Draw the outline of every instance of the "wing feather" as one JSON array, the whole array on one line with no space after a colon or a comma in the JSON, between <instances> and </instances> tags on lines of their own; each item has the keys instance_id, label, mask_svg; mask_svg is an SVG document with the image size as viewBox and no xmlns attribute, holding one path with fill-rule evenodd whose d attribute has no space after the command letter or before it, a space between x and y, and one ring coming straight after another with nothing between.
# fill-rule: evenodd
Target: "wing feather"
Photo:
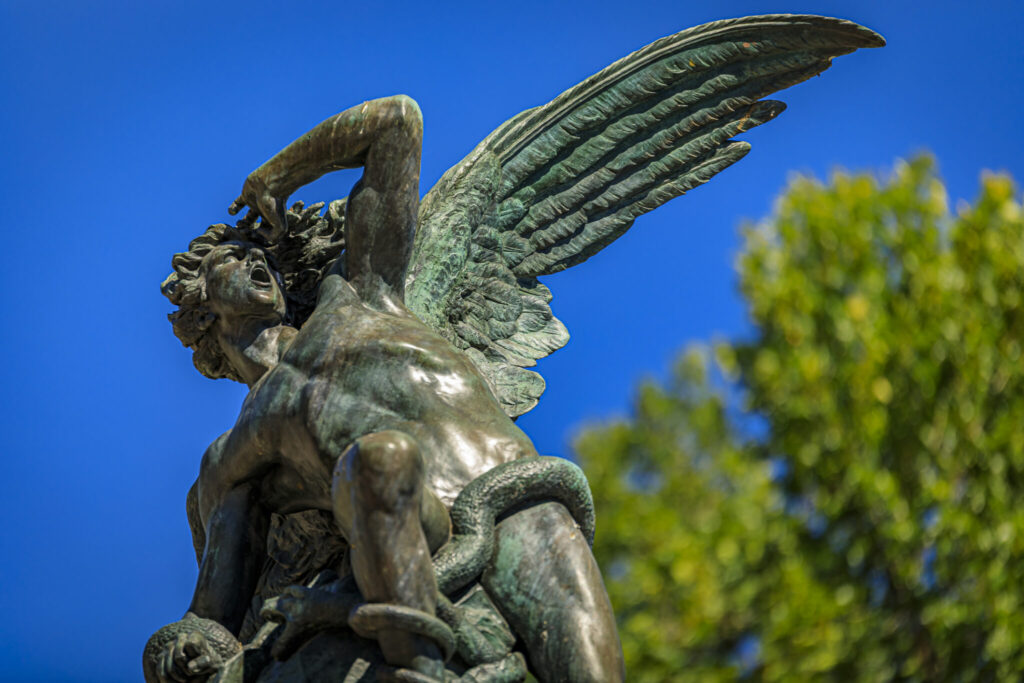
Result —
<instances>
[{"instance_id":1,"label":"wing feather","mask_svg":"<svg viewBox=\"0 0 1024 683\"><path fill-rule=\"evenodd\" d=\"M515 416L533 408L545 385L538 374L524 369L568 342L568 331L550 312L551 293L536 278L582 263L623 234L638 216L698 186L745 155L751 147L732 138L779 115L786 106L764 97L826 70L835 56L885 44L881 36L852 22L815 16L771 15L714 22L668 36L620 60L544 105L524 112L499 127L462 162L448 171L423 201L407 286L407 303L414 312L470 355L509 414Z\"/></svg>"}]
</instances>

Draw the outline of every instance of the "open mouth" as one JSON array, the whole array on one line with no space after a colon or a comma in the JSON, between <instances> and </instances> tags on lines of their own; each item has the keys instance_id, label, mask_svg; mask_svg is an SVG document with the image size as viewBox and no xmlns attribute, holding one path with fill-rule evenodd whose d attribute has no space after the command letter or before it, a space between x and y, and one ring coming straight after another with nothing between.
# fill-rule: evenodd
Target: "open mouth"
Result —
<instances>
[{"instance_id":1,"label":"open mouth","mask_svg":"<svg viewBox=\"0 0 1024 683\"><path fill-rule=\"evenodd\" d=\"M272 280L268 269L263 263L257 263L252 266L249 274L252 282L259 287L264 288L270 288L272 285Z\"/></svg>"}]
</instances>

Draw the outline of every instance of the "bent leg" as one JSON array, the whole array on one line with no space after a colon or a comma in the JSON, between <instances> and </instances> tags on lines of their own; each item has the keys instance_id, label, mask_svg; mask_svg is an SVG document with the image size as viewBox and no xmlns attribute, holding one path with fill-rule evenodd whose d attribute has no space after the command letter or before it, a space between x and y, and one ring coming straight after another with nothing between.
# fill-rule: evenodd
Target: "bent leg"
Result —
<instances>
[{"instance_id":1,"label":"bent leg","mask_svg":"<svg viewBox=\"0 0 1024 683\"><path fill-rule=\"evenodd\" d=\"M556 683L614 683L625 679L622 652L611 607L598 566L585 539L566 509L558 503L545 503L519 511L497 525L495 556L482 581L484 587L526 646L532 668L540 680Z\"/></svg>"},{"instance_id":2,"label":"bent leg","mask_svg":"<svg viewBox=\"0 0 1024 683\"><path fill-rule=\"evenodd\" d=\"M428 544L420 521L424 492L422 459L417 444L402 432L391 431L372 434L358 439L340 458L335 470L332 492L335 516L351 547L352 566L357 584L366 601L402 605L435 615L437 589ZM439 677L443 670L441 653L434 643L422 637L400 631L384 631L377 637L386 660L392 665L412 668L422 673Z\"/></svg>"}]
</instances>

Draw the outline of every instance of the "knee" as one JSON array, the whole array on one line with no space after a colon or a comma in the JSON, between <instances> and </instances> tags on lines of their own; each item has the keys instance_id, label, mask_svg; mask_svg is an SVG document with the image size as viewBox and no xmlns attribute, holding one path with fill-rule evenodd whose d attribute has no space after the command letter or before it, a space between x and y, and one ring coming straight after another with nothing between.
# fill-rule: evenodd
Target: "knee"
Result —
<instances>
[{"instance_id":1,"label":"knee","mask_svg":"<svg viewBox=\"0 0 1024 683\"><path fill-rule=\"evenodd\" d=\"M409 435L399 431L390 430L375 433L359 438L356 442L355 465L360 476L373 477L381 476L388 477L401 477L410 472L421 469L421 460L418 445Z\"/></svg>"},{"instance_id":2,"label":"knee","mask_svg":"<svg viewBox=\"0 0 1024 683\"><path fill-rule=\"evenodd\" d=\"M621 645L611 615L596 615L570 606L563 611L552 613L542 634L541 642L527 643L531 661L540 680L563 681L570 683L622 683L625 679L625 668Z\"/></svg>"},{"instance_id":3,"label":"knee","mask_svg":"<svg viewBox=\"0 0 1024 683\"><path fill-rule=\"evenodd\" d=\"M399 431L386 431L365 436L356 441L339 463L342 472L336 472L336 477L340 474L348 483L355 496L380 508L391 509L399 507L421 495L423 480L423 465L418 444L409 436Z\"/></svg>"},{"instance_id":4,"label":"knee","mask_svg":"<svg viewBox=\"0 0 1024 683\"><path fill-rule=\"evenodd\" d=\"M613 633L611 639L599 635L590 637L581 637L576 644L576 649L569 652L568 659L570 663L565 674L565 680L582 683L622 683L625 679L625 669L621 647L618 641L617 634ZM583 621L578 622L579 627L586 625L585 616Z\"/></svg>"}]
</instances>

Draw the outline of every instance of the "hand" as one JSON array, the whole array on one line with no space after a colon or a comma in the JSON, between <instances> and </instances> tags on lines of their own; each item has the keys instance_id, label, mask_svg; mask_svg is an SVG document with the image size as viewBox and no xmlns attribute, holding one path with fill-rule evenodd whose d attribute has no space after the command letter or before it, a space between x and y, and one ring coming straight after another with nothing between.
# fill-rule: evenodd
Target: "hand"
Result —
<instances>
[{"instance_id":1,"label":"hand","mask_svg":"<svg viewBox=\"0 0 1024 683\"><path fill-rule=\"evenodd\" d=\"M181 620L164 626L150 637L143 652L143 670L146 683L196 683L207 680L223 667L226 661L242 650L242 645L231 632L217 622L199 617L189 611Z\"/></svg>"},{"instance_id":2,"label":"hand","mask_svg":"<svg viewBox=\"0 0 1024 683\"><path fill-rule=\"evenodd\" d=\"M161 683L169 682L188 683L195 681L204 681L219 670L223 664L223 660L200 631L190 631L179 635L165 647L162 656L157 664L157 675Z\"/></svg>"},{"instance_id":3,"label":"hand","mask_svg":"<svg viewBox=\"0 0 1024 683\"><path fill-rule=\"evenodd\" d=\"M259 171L255 171L248 176L243 186L241 194L231 205L228 210L229 214L235 215L244 207L248 206L251 210L240 222L250 225L255 222L257 216L261 216L265 224L269 224L270 228L266 236L267 243L273 243L279 240L285 233L287 226L287 218L285 204L287 197L274 197L270 192L266 184L259 175Z\"/></svg>"}]
</instances>

